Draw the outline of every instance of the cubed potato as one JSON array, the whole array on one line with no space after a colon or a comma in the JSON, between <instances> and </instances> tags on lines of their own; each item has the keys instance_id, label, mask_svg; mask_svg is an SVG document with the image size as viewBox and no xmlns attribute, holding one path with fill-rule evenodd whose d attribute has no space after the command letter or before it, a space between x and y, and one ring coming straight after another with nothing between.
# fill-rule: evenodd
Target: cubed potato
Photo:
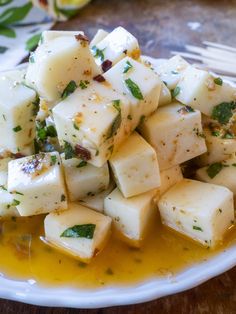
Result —
<instances>
[{"instance_id":1,"label":"cubed potato","mask_svg":"<svg viewBox=\"0 0 236 314\"><path fill-rule=\"evenodd\" d=\"M134 59L140 59L140 50L138 42L136 38L130 33L122 27L117 27L110 33L106 36L94 46L92 47L92 51L97 65L101 65L104 61L108 60L112 62L112 65L116 64L119 61L124 57L129 56Z\"/></svg>"},{"instance_id":2,"label":"cubed potato","mask_svg":"<svg viewBox=\"0 0 236 314\"><path fill-rule=\"evenodd\" d=\"M106 37L109 33L106 31L102 29L98 29L98 30L93 38L90 43L90 46L91 48L96 45Z\"/></svg>"},{"instance_id":3,"label":"cubed potato","mask_svg":"<svg viewBox=\"0 0 236 314\"><path fill-rule=\"evenodd\" d=\"M179 91L176 99L184 104L192 107L199 110L204 114L208 116L211 116L214 106L218 105L223 102L230 102L236 100L236 88L231 86L231 85L222 81L218 82L210 73L204 70L197 69L190 65L183 73L181 78L177 86Z\"/></svg>"},{"instance_id":4,"label":"cubed potato","mask_svg":"<svg viewBox=\"0 0 236 314\"><path fill-rule=\"evenodd\" d=\"M110 234L111 218L96 212L79 204L74 203L70 203L68 210L51 213L46 216L44 225L45 227L45 231L46 241L53 246L54 246L63 252L73 256L85 262L89 262L94 257L103 249Z\"/></svg>"},{"instance_id":5,"label":"cubed potato","mask_svg":"<svg viewBox=\"0 0 236 314\"><path fill-rule=\"evenodd\" d=\"M171 93L170 91L164 83L162 83L161 88L159 100L158 104L159 108L160 106L164 106L170 104L172 102L172 98Z\"/></svg>"},{"instance_id":6,"label":"cubed potato","mask_svg":"<svg viewBox=\"0 0 236 314\"><path fill-rule=\"evenodd\" d=\"M158 64L153 63L153 67L155 72L158 74L161 79L167 86L170 90L174 89L178 83L181 77L181 75L185 70L188 66L190 64L181 57L181 56L177 55L162 63Z\"/></svg>"},{"instance_id":7,"label":"cubed potato","mask_svg":"<svg viewBox=\"0 0 236 314\"><path fill-rule=\"evenodd\" d=\"M104 213L104 201L106 197L107 196L114 190L116 186L114 181L112 180L111 179L108 187L105 191L101 192L98 194L94 194L86 197L81 200L80 201L81 205L85 206L92 209L102 213Z\"/></svg>"},{"instance_id":8,"label":"cubed potato","mask_svg":"<svg viewBox=\"0 0 236 314\"><path fill-rule=\"evenodd\" d=\"M124 95L130 101L131 105L131 109L128 118L130 120L132 127L132 131L136 128L142 118L148 116L156 110L158 105L161 88L162 83L156 74L151 70L142 64L128 57L126 57L104 74L106 81L119 93Z\"/></svg>"},{"instance_id":9,"label":"cubed potato","mask_svg":"<svg viewBox=\"0 0 236 314\"><path fill-rule=\"evenodd\" d=\"M160 176L159 167L155 150L137 133L135 131L118 149L116 153L113 154L109 161L114 175L117 186L119 187L124 197L129 197L137 195L151 190L160 186Z\"/></svg>"},{"instance_id":10,"label":"cubed potato","mask_svg":"<svg viewBox=\"0 0 236 314\"><path fill-rule=\"evenodd\" d=\"M155 113L144 121L140 126L140 131L142 135L147 141L147 142L153 146L156 151L159 164L161 170L167 169L193 158L206 152L206 148L205 141L203 137L201 121L201 113L197 110L193 110L190 108L177 103L172 103L172 104L159 108Z\"/></svg>"},{"instance_id":11,"label":"cubed potato","mask_svg":"<svg viewBox=\"0 0 236 314\"><path fill-rule=\"evenodd\" d=\"M105 198L104 205L104 210L105 214L111 217L113 221L115 227L119 232L124 240L130 245L140 247L141 243L144 238L156 207L154 200L156 194L156 190L149 191L140 195L128 198L124 198L122 194L118 188L117 188Z\"/></svg>"},{"instance_id":12,"label":"cubed potato","mask_svg":"<svg viewBox=\"0 0 236 314\"><path fill-rule=\"evenodd\" d=\"M8 162L12 159L8 158L3 158L5 159L0 159L0 218L4 218L15 217L19 216L19 214L15 206L16 204L14 203L16 203L14 198L17 197L17 193L13 194L12 194L7 191L7 187L8 167Z\"/></svg>"},{"instance_id":13,"label":"cubed potato","mask_svg":"<svg viewBox=\"0 0 236 314\"><path fill-rule=\"evenodd\" d=\"M82 32L77 32L77 36L73 31L69 36L68 32L60 32L60 34L50 33L52 31L47 31L43 33L42 38L45 38L45 43L43 40L34 53L32 53L29 59L29 64L26 76L26 82L36 90L40 96L44 98L48 101L56 101L60 98L70 82L79 86L80 82L85 80L89 80L100 72L90 51L88 42Z\"/></svg>"},{"instance_id":14,"label":"cubed potato","mask_svg":"<svg viewBox=\"0 0 236 314\"><path fill-rule=\"evenodd\" d=\"M158 203L162 221L167 226L199 242L205 246L213 248L223 240L223 237L228 228L234 223L233 193L229 190L227 188L212 184L187 179L183 179L167 191L161 198Z\"/></svg>"},{"instance_id":15,"label":"cubed potato","mask_svg":"<svg viewBox=\"0 0 236 314\"><path fill-rule=\"evenodd\" d=\"M65 156L63 153L62 158L62 162L64 170L66 183L68 192L68 196L71 201L81 200L87 196L91 196L99 193L107 189L109 184L109 170L107 162L101 167L96 167L80 159L74 158L65 160Z\"/></svg>"},{"instance_id":16,"label":"cubed potato","mask_svg":"<svg viewBox=\"0 0 236 314\"><path fill-rule=\"evenodd\" d=\"M204 128L204 132L206 143L207 148L207 152L197 158L196 160L199 167L205 166L213 163L218 162L225 160L229 158L234 154L236 153L236 143L235 139L222 138L221 136L215 136L213 132L208 128Z\"/></svg>"},{"instance_id":17,"label":"cubed potato","mask_svg":"<svg viewBox=\"0 0 236 314\"><path fill-rule=\"evenodd\" d=\"M208 166L204 167L201 168L196 171L196 178L201 181L205 182L224 186L231 190L234 194L235 196L236 194L236 157L234 156L224 161L215 163Z\"/></svg>"},{"instance_id":18,"label":"cubed potato","mask_svg":"<svg viewBox=\"0 0 236 314\"><path fill-rule=\"evenodd\" d=\"M67 209L67 200L66 193L61 165L60 156L56 151L51 153L43 153L10 161L8 165L8 191L12 193L17 193L16 198L16 207L21 216L28 216L51 212L54 210Z\"/></svg>"},{"instance_id":19,"label":"cubed potato","mask_svg":"<svg viewBox=\"0 0 236 314\"><path fill-rule=\"evenodd\" d=\"M64 146L66 141L75 151L75 155L87 161L95 166L100 167L105 164L111 155L117 144L115 142L117 136L121 141L131 133L127 117L129 113L129 103L124 97L113 90L112 87L100 83L94 82L90 84L89 88L77 91L54 107L53 114L60 144ZM127 121L126 124L121 121Z\"/></svg>"},{"instance_id":20,"label":"cubed potato","mask_svg":"<svg viewBox=\"0 0 236 314\"><path fill-rule=\"evenodd\" d=\"M25 71L16 70L18 71L9 71L0 73L0 128L1 132L0 143L0 147L6 150L8 150L14 153L20 152L26 154L32 154L32 144L35 133L34 123L35 119L34 107L35 108L34 102L36 99L36 92L22 84Z\"/></svg>"},{"instance_id":21,"label":"cubed potato","mask_svg":"<svg viewBox=\"0 0 236 314\"><path fill-rule=\"evenodd\" d=\"M170 188L178 182L182 180L183 179L183 175L181 169L179 165L178 165L162 171L160 172L161 186L157 189L158 193L157 192L158 196L161 196L163 194Z\"/></svg>"}]
</instances>

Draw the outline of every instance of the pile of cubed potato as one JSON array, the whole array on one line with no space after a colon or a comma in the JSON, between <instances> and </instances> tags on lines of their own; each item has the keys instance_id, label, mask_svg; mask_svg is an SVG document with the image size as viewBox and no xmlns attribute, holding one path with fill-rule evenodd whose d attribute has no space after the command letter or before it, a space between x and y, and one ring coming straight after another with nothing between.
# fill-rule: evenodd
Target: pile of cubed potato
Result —
<instances>
[{"instance_id":1,"label":"pile of cubed potato","mask_svg":"<svg viewBox=\"0 0 236 314\"><path fill-rule=\"evenodd\" d=\"M138 40L121 26L109 33L100 29L90 43L84 32L77 31L44 31L36 51L30 54L28 68L0 73L0 215L2 219L17 216L28 216L45 214L45 242L87 263L104 248L112 229L129 245L137 247L141 246L155 214L158 210L163 224L209 248L214 248L221 243L226 232L234 223L234 194L236 190L236 128L236 89L215 75L191 65L178 55L163 61L141 56ZM182 170L186 168L187 160L196 170L191 179L183 177Z\"/></svg>"}]
</instances>

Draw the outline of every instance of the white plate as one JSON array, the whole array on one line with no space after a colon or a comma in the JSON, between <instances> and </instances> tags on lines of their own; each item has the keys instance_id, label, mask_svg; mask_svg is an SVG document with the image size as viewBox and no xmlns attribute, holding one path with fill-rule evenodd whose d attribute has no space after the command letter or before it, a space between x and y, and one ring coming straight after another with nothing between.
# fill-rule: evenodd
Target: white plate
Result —
<instances>
[{"instance_id":1,"label":"white plate","mask_svg":"<svg viewBox=\"0 0 236 314\"><path fill-rule=\"evenodd\" d=\"M236 243L220 253L204 262L200 262L182 270L175 276L159 278L153 278L144 282L144 281L134 285L120 285L96 289L80 289L48 287L38 285L34 280L20 281L6 278L0 274L0 298L8 299L36 305L49 306L80 308L96 308L141 303L190 289L228 270L236 265ZM160 62L156 59L150 58L149 60L153 62ZM27 66L24 63L23 67Z\"/></svg>"}]
</instances>

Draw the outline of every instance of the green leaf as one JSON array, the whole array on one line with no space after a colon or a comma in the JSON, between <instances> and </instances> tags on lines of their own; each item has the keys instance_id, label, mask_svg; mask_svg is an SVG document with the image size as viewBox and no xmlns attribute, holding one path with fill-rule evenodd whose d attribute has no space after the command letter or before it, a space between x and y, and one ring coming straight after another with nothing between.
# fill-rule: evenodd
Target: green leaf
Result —
<instances>
[{"instance_id":1,"label":"green leaf","mask_svg":"<svg viewBox=\"0 0 236 314\"><path fill-rule=\"evenodd\" d=\"M13 128L14 133L15 132L18 132L22 130L22 127L19 125Z\"/></svg>"},{"instance_id":2,"label":"green leaf","mask_svg":"<svg viewBox=\"0 0 236 314\"><path fill-rule=\"evenodd\" d=\"M12 2L14 0L0 0L0 6L3 6L8 4Z\"/></svg>"},{"instance_id":3,"label":"green leaf","mask_svg":"<svg viewBox=\"0 0 236 314\"><path fill-rule=\"evenodd\" d=\"M72 80L71 80L66 87L63 92L61 98L62 96L63 101L66 98L76 90L77 86L76 82Z\"/></svg>"},{"instance_id":4,"label":"green leaf","mask_svg":"<svg viewBox=\"0 0 236 314\"><path fill-rule=\"evenodd\" d=\"M80 168L83 167L87 165L87 162L85 161L81 161L76 167L76 168Z\"/></svg>"},{"instance_id":5,"label":"green leaf","mask_svg":"<svg viewBox=\"0 0 236 314\"><path fill-rule=\"evenodd\" d=\"M207 173L210 178L213 179L223 168L223 167L222 163L218 162L216 163L214 163L209 166L206 170Z\"/></svg>"},{"instance_id":6,"label":"green leaf","mask_svg":"<svg viewBox=\"0 0 236 314\"><path fill-rule=\"evenodd\" d=\"M176 86L174 90L171 90L171 94L172 98L175 98L180 92L180 87L178 86Z\"/></svg>"},{"instance_id":7,"label":"green leaf","mask_svg":"<svg viewBox=\"0 0 236 314\"><path fill-rule=\"evenodd\" d=\"M199 231L203 232L202 228L198 226L193 225L193 229Z\"/></svg>"},{"instance_id":8,"label":"green leaf","mask_svg":"<svg viewBox=\"0 0 236 314\"><path fill-rule=\"evenodd\" d=\"M236 108L236 102L232 101L233 102L226 102L220 103L220 104L213 107L212 113L211 117L216 120L220 123L223 124L227 124L233 115L233 110L235 110Z\"/></svg>"},{"instance_id":9,"label":"green leaf","mask_svg":"<svg viewBox=\"0 0 236 314\"><path fill-rule=\"evenodd\" d=\"M57 132L54 126L53 125L49 125L49 127L48 125L46 129L47 135L47 136L52 137L56 137L57 136Z\"/></svg>"},{"instance_id":10,"label":"green leaf","mask_svg":"<svg viewBox=\"0 0 236 314\"><path fill-rule=\"evenodd\" d=\"M93 46L92 49L93 56L96 58L100 58L101 61L104 61L105 57L104 56L104 52L105 48L101 50L99 49L95 46Z\"/></svg>"},{"instance_id":11,"label":"green leaf","mask_svg":"<svg viewBox=\"0 0 236 314\"><path fill-rule=\"evenodd\" d=\"M127 73L133 66L129 61L127 61L124 67L123 73Z\"/></svg>"},{"instance_id":12,"label":"green leaf","mask_svg":"<svg viewBox=\"0 0 236 314\"><path fill-rule=\"evenodd\" d=\"M118 112L118 114L113 121L111 126L109 130L107 135L107 139L111 138L116 132L120 126L121 124L122 119L121 115L120 100L118 99L119 100L114 100L113 102L113 106Z\"/></svg>"},{"instance_id":13,"label":"green leaf","mask_svg":"<svg viewBox=\"0 0 236 314\"><path fill-rule=\"evenodd\" d=\"M32 8L32 4L33 3L29 2L24 5L20 7L14 7L10 8L3 12L0 16L0 23L2 24L6 24L6 25L15 23L20 21L24 19Z\"/></svg>"},{"instance_id":14,"label":"green leaf","mask_svg":"<svg viewBox=\"0 0 236 314\"><path fill-rule=\"evenodd\" d=\"M30 51L34 50L37 46L41 38L41 33L37 34L34 35L26 41L26 50Z\"/></svg>"},{"instance_id":15,"label":"green leaf","mask_svg":"<svg viewBox=\"0 0 236 314\"><path fill-rule=\"evenodd\" d=\"M57 158L55 155L52 155L51 158L51 165L55 165L56 164Z\"/></svg>"},{"instance_id":16,"label":"green leaf","mask_svg":"<svg viewBox=\"0 0 236 314\"><path fill-rule=\"evenodd\" d=\"M136 98L140 100L143 100L144 99L141 91L138 85L133 81L130 78L125 80L126 85L130 91L132 95Z\"/></svg>"},{"instance_id":17,"label":"green leaf","mask_svg":"<svg viewBox=\"0 0 236 314\"><path fill-rule=\"evenodd\" d=\"M223 84L223 80L219 77L218 77L214 79L214 83L220 86L224 85Z\"/></svg>"},{"instance_id":18,"label":"green leaf","mask_svg":"<svg viewBox=\"0 0 236 314\"><path fill-rule=\"evenodd\" d=\"M9 48L8 47L0 46L0 54L2 54L6 52Z\"/></svg>"},{"instance_id":19,"label":"green leaf","mask_svg":"<svg viewBox=\"0 0 236 314\"><path fill-rule=\"evenodd\" d=\"M16 34L14 30L6 26L0 24L0 37L1 35L3 36L11 38L16 38Z\"/></svg>"},{"instance_id":20,"label":"green leaf","mask_svg":"<svg viewBox=\"0 0 236 314\"><path fill-rule=\"evenodd\" d=\"M64 143L64 149L65 157L66 161L68 159L72 159L70 158L76 157L75 151L72 146L71 144L66 141L64 141L65 145Z\"/></svg>"},{"instance_id":21,"label":"green leaf","mask_svg":"<svg viewBox=\"0 0 236 314\"><path fill-rule=\"evenodd\" d=\"M96 226L95 224L85 224L81 225L76 225L65 230L61 235L61 237L76 238L83 238L92 239L94 235L94 233Z\"/></svg>"}]
</instances>

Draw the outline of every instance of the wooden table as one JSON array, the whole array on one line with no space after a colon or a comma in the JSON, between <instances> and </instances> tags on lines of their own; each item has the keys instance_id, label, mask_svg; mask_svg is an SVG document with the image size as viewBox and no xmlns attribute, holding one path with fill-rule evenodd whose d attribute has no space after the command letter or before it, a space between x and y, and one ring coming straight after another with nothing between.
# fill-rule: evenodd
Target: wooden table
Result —
<instances>
[{"instance_id":1,"label":"wooden table","mask_svg":"<svg viewBox=\"0 0 236 314\"><path fill-rule=\"evenodd\" d=\"M170 57L170 50L182 50L185 43L199 45L204 40L213 41L236 46L236 1L232 0L210 1L191 1L183 0L179 1L137 0L95 0L89 5L83 9L77 17L67 22L56 25L55 29L78 30L84 30L91 38L99 27L110 30L119 25L123 26L133 33L139 40L143 53L158 57ZM94 310L81 310L37 307L4 300L0 301L0 314L23 314L27 313L36 314L55 314L75 313L112 314L119 313L140 314L149 313L200 314L204 313L213 314L227 314L236 313L236 267L226 273L200 286L188 291L147 303L138 305ZM198 27L194 31L194 25ZM192 24L196 22L200 24Z\"/></svg>"}]
</instances>

